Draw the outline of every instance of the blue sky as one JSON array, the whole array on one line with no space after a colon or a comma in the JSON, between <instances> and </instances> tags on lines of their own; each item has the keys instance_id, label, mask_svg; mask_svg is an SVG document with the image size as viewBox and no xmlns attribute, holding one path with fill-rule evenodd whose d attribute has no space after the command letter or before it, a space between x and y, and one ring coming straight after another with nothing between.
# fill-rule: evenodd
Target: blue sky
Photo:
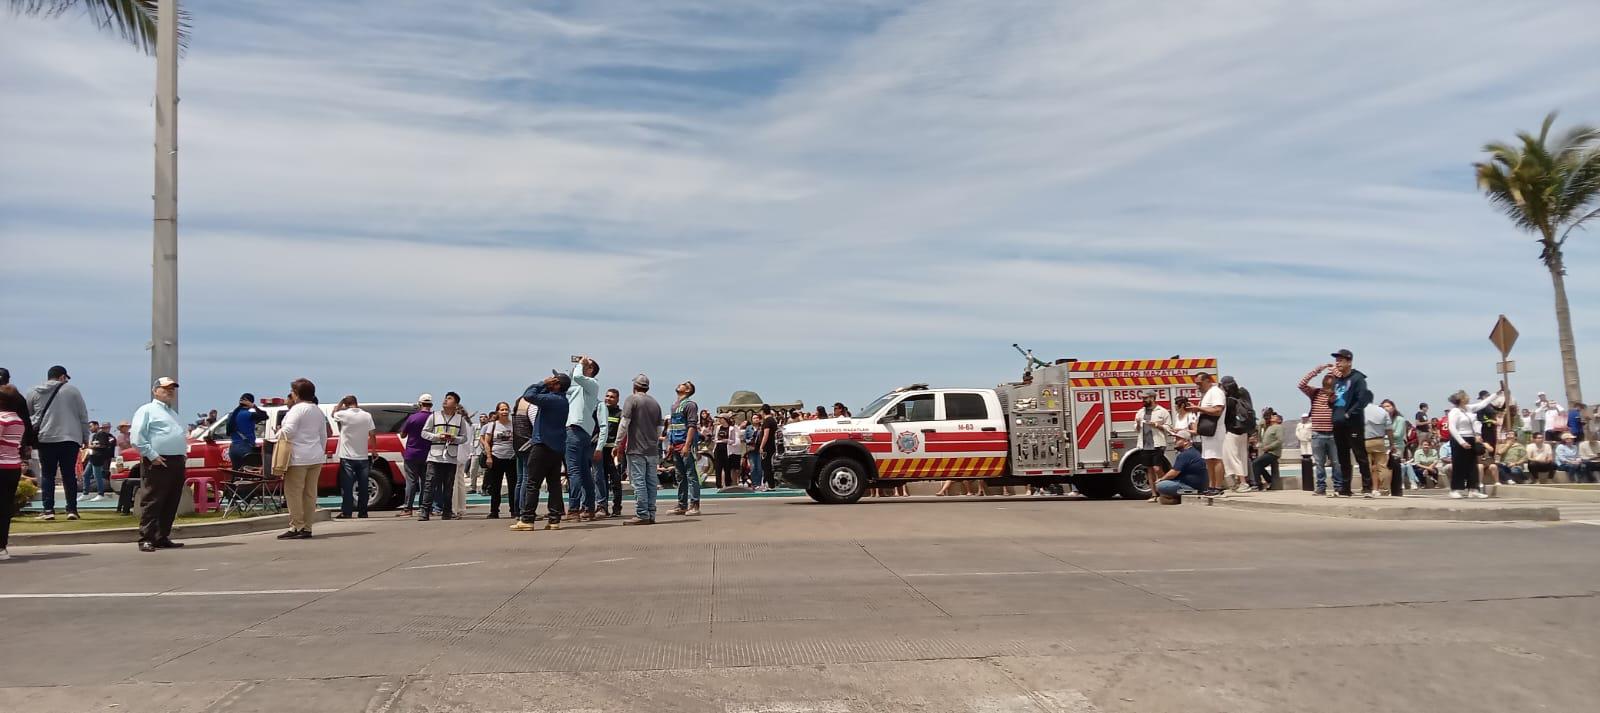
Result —
<instances>
[{"instance_id":1,"label":"blue sky","mask_svg":"<svg viewBox=\"0 0 1600 713\"><path fill-rule=\"evenodd\" d=\"M1502 311L1522 329L1515 386L1560 392L1549 284L1534 247L1476 194L1469 169L1483 143L1534 127L1553 108L1568 121L1600 122L1600 76L1589 28L1600 26L1600 5L1587 1L1208 0L961 2L870 0L319 2L232 3L191 0L195 34L181 70L180 264L184 410L229 407L238 392L281 393L293 377L312 377L322 393L385 401L456 389L475 408L509 397L575 352L595 354L610 385L644 370L663 386L693 378L710 406L747 387L773 400L859 404L898 384L990 385L1017 376L1016 341L1043 355L1106 359L1213 354L1266 405L1302 410L1293 382L1334 348L1351 347L1378 393L1412 405L1495 381L1488 329ZM0 289L0 362L30 385L53 363L67 364L98 415L124 418L147 394L153 62L73 16L47 21L0 15L0 248L11 276ZM1600 234L1573 239L1569 285L1582 367L1600 380Z\"/></svg>"}]
</instances>

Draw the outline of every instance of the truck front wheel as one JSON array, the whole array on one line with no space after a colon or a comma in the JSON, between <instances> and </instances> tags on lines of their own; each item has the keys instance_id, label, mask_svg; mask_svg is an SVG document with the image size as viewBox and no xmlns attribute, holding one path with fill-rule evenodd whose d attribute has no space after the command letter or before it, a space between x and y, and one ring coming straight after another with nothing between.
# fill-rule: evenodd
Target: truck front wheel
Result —
<instances>
[{"instance_id":1,"label":"truck front wheel","mask_svg":"<svg viewBox=\"0 0 1600 713\"><path fill-rule=\"evenodd\" d=\"M827 462L818 472L815 498L822 502L832 504L847 504L857 502L866 491L867 479L865 468L857 461L850 458L838 458Z\"/></svg>"}]
</instances>

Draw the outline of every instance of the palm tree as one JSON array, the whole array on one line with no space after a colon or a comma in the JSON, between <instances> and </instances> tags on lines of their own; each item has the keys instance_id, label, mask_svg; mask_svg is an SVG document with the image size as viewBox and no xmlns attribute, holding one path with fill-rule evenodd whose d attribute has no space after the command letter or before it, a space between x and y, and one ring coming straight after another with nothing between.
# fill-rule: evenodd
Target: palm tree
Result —
<instances>
[{"instance_id":1,"label":"palm tree","mask_svg":"<svg viewBox=\"0 0 1600 713\"><path fill-rule=\"evenodd\" d=\"M147 54L153 54L156 46L158 0L8 0L11 10L16 14L55 17L74 9L82 9L101 29L114 32ZM179 46L187 45L187 13L179 11Z\"/></svg>"},{"instance_id":2,"label":"palm tree","mask_svg":"<svg viewBox=\"0 0 1600 713\"><path fill-rule=\"evenodd\" d=\"M1495 142L1483 146L1489 160L1474 163L1477 183L1491 203L1500 208L1518 228L1537 235L1541 259L1550 274L1555 294L1555 308L1567 403L1582 402L1578 364L1564 279L1566 274L1563 247L1573 231L1600 214L1600 128L1580 125L1571 128L1551 145L1549 132L1557 115L1552 111L1545 119L1537 137L1520 131L1514 144Z\"/></svg>"}]
</instances>

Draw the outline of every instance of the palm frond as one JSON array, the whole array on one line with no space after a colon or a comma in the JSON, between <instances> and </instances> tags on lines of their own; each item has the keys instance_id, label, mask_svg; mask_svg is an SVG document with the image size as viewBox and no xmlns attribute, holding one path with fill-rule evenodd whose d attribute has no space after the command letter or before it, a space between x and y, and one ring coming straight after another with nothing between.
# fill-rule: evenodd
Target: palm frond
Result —
<instances>
[{"instance_id":1,"label":"palm frond","mask_svg":"<svg viewBox=\"0 0 1600 713\"><path fill-rule=\"evenodd\" d=\"M12 13L45 17L57 17L78 8L101 29L115 33L147 54L153 54L156 47L159 0L8 0ZM187 46L190 28L190 15L180 7L178 11L178 42L180 50Z\"/></svg>"}]
</instances>

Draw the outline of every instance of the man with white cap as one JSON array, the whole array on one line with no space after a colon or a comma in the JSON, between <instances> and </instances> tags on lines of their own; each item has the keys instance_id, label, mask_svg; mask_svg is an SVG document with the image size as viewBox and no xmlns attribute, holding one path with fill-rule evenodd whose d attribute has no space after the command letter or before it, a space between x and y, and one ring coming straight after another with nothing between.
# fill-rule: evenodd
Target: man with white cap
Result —
<instances>
[{"instance_id":1,"label":"man with white cap","mask_svg":"<svg viewBox=\"0 0 1600 713\"><path fill-rule=\"evenodd\" d=\"M1197 491L1205 491L1209 484L1208 466L1197 451L1192 446L1192 436L1189 431L1180 429L1172 435L1177 454L1171 467L1156 484L1155 488L1161 504L1177 504L1181 502L1181 493L1186 490Z\"/></svg>"},{"instance_id":2,"label":"man with white cap","mask_svg":"<svg viewBox=\"0 0 1600 713\"><path fill-rule=\"evenodd\" d=\"M427 460L431 444L421 436L432 410L433 398L431 394L425 393L419 396L416 402L417 411L408 416L398 432L403 441L402 459L405 482L405 505L396 516L407 517L412 516L414 512L413 508L425 478Z\"/></svg>"},{"instance_id":3,"label":"man with white cap","mask_svg":"<svg viewBox=\"0 0 1600 713\"><path fill-rule=\"evenodd\" d=\"M135 413L131 427L131 442L141 455L139 499L141 509L138 548L142 553L183 546L169 539L185 481L188 442L182 418L176 410L178 383L170 377L161 377L154 382L153 401L140 407Z\"/></svg>"}]
</instances>

